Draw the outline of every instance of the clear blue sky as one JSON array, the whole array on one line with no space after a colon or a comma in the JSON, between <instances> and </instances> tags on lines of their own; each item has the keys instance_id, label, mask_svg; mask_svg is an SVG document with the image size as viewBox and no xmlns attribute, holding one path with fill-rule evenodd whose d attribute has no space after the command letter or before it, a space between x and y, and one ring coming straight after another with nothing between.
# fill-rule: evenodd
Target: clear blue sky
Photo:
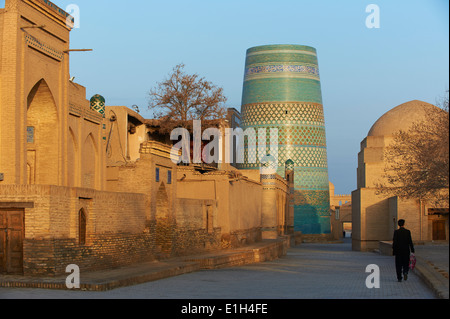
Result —
<instances>
[{"instance_id":1,"label":"clear blue sky","mask_svg":"<svg viewBox=\"0 0 450 319\"><path fill-rule=\"evenodd\" d=\"M71 73L79 83L87 87L88 97L98 93L106 97L108 105L139 106L144 117L151 118L152 114L147 109L147 91L167 75L176 64L185 63L187 72L198 74L223 87L228 99L228 106L240 110L246 49L253 46L269 44L299 44L314 46L318 51L326 120L330 179L335 184L337 193L349 193L356 188L357 155L362 141L375 121L388 110L402 103L416 99L432 103L449 88L449 2L442 0L346 0L342 1L320 0L230 0L154 1L132 0L127 1L109 0L54 0L55 4L64 9L71 3L80 7L80 28L71 32L71 49L95 49L90 53L71 53ZM381 22L380 29L366 29L366 6L373 3L379 6Z\"/></svg>"}]
</instances>

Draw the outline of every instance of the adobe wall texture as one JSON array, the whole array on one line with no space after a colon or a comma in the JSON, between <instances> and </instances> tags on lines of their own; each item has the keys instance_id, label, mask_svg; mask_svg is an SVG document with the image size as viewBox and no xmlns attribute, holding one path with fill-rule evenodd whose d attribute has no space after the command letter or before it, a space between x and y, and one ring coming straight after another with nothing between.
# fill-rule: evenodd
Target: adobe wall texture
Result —
<instances>
[{"instance_id":1,"label":"adobe wall texture","mask_svg":"<svg viewBox=\"0 0 450 319\"><path fill-rule=\"evenodd\" d=\"M261 241L262 188L260 183L243 177L237 181L231 172L227 171L219 171L213 172L203 175L189 168L179 168L177 172L178 176L177 193L178 198L183 200L182 203L187 199L194 200L208 200L214 203L211 208L213 217L213 227L221 228L221 240L223 248L234 247L238 247L250 243ZM184 206L178 206L178 215L183 215L186 210Z\"/></svg>"}]
</instances>

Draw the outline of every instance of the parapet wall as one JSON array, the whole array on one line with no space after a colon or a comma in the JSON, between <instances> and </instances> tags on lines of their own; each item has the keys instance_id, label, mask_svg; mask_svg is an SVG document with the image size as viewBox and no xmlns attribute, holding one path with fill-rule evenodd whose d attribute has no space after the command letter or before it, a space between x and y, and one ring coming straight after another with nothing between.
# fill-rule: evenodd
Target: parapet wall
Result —
<instances>
[{"instance_id":1,"label":"parapet wall","mask_svg":"<svg viewBox=\"0 0 450 319\"><path fill-rule=\"evenodd\" d=\"M188 220L190 224L197 219L198 226L201 218L204 222L203 227L211 229L221 228L221 244L222 248L238 247L261 240L262 189L261 183L249 179L243 176L236 177L230 171L214 171L203 175L190 168L178 168L177 194L178 198L177 221L182 227ZM198 211L203 211L203 219L198 216ZM192 209L193 205L199 206Z\"/></svg>"}]
</instances>

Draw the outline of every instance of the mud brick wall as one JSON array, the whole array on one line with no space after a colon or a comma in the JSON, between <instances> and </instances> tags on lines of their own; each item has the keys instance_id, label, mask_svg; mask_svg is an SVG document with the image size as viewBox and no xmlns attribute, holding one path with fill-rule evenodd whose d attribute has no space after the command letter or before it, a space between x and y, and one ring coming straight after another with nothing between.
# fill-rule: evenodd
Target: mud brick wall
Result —
<instances>
[{"instance_id":1,"label":"mud brick wall","mask_svg":"<svg viewBox=\"0 0 450 319\"><path fill-rule=\"evenodd\" d=\"M135 263L155 260L153 252L153 238L148 234L132 235L116 234L98 236L88 245L80 245L73 239L56 239L34 240L28 239L24 241L24 250L30 252L24 262L24 274L29 275L57 275L65 273L65 268L71 264L75 264L79 266L81 272L111 269Z\"/></svg>"},{"instance_id":2,"label":"mud brick wall","mask_svg":"<svg viewBox=\"0 0 450 319\"><path fill-rule=\"evenodd\" d=\"M210 232L203 229L199 229L193 230L186 228L177 228L174 238L175 236L174 254L177 256L186 256L191 254L200 253L205 251L214 250L221 250L221 228L216 228Z\"/></svg>"},{"instance_id":3,"label":"mud brick wall","mask_svg":"<svg viewBox=\"0 0 450 319\"><path fill-rule=\"evenodd\" d=\"M231 246L234 248L254 243L259 242L262 240L262 232L260 227L256 227L256 228L247 229L243 230L235 231L231 233Z\"/></svg>"}]
</instances>

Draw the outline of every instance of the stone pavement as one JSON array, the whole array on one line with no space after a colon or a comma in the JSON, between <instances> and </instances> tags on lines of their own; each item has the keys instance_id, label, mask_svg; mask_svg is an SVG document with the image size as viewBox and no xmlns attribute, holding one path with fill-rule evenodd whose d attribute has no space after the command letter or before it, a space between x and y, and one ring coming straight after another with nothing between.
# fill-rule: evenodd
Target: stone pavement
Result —
<instances>
[{"instance_id":1,"label":"stone pavement","mask_svg":"<svg viewBox=\"0 0 450 319\"><path fill-rule=\"evenodd\" d=\"M81 291L105 291L152 281L184 274L203 269L217 269L261 262L277 259L285 255L289 246L290 237L285 237L272 240L267 240L240 248L170 259L168 260L147 262L114 269L83 273L80 277L81 287ZM0 275L0 288L33 288L67 290L66 283L67 274L55 277L35 277L15 275Z\"/></svg>"},{"instance_id":2,"label":"stone pavement","mask_svg":"<svg viewBox=\"0 0 450 319\"><path fill-rule=\"evenodd\" d=\"M185 274L178 276L166 276L162 279L106 291L79 291L20 288L0 288L0 299L31 299L36 298L47 299L428 299L445 298L445 296L436 294L441 290L432 289L433 279L428 283L423 279L438 274L443 278L446 278L429 264L423 273L418 271L423 261L419 260L417 269L410 274L408 281L399 283L396 279L394 261L393 257L371 252L356 252L351 250L351 243L347 241L343 243L331 244L303 244L289 249L285 257L263 263L251 264L243 263L234 267L199 271L196 261L189 262L171 261L166 264L156 263L152 267L161 266L160 271L171 269ZM435 263L448 268L448 245L440 247L418 247L416 254L420 258L435 258ZM365 272L368 264L376 264L380 270L380 288L366 288L366 278L371 274ZM136 278L144 275L142 266L148 270L151 264L135 266L132 270L128 269L116 270L116 278ZM447 262L442 254L447 246ZM446 279L447 295L448 299L448 279ZM87 279L85 273L83 281Z\"/></svg>"},{"instance_id":3,"label":"stone pavement","mask_svg":"<svg viewBox=\"0 0 450 319\"><path fill-rule=\"evenodd\" d=\"M445 299L449 299L449 247L448 243L426 243L423 245L415 245L417 261L417 268L415 270L424 281L434 292L439 298Z\"/></svg>"}]
</instances>

